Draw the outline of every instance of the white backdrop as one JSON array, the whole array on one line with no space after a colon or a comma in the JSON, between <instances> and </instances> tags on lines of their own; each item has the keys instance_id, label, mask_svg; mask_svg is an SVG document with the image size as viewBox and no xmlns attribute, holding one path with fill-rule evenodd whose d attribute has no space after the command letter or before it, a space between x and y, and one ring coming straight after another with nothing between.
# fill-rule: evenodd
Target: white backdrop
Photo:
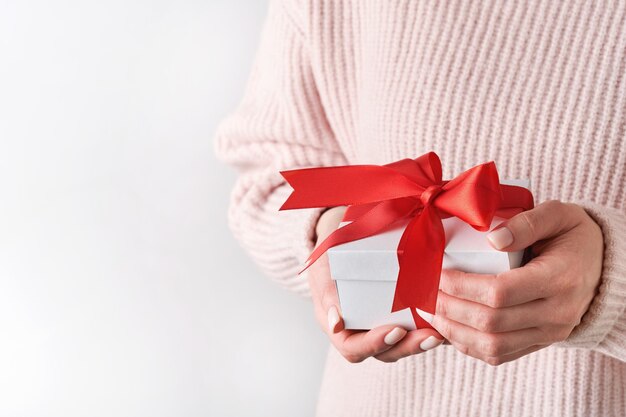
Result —
<instances>
[{"instance_id":1,"label":"white backdrop","mask_svg":"<svg viewBox=\"0 0 626 417\"><path fill-rule=\"evenodd\" d=\"M214 160L212 139L216 124L239 102L252 61L267 4L263 1L56 0L1 0L0 4L0 416L312 416L327 343L315 324L309 302L276 287L255 269L228 231L225 221L228 195L234 179L233 171Z\"/></svg>"}]
</instances>

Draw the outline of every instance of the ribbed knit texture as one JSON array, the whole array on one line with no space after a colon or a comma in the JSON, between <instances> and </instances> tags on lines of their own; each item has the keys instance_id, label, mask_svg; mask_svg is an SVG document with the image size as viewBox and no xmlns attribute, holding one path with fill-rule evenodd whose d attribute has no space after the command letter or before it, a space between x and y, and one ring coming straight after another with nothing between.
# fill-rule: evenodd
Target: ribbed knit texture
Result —
<instances>
[{"instance_id":1,"label":"ribbed knit texture","mask_svg":"<svg viewBox=\"0 0 626 417\"><path fill-rule=\"evenodd\" d=\"M307 277L295 275L313 247L314 228L320 209L278 212L279 207L291 191L277 171L297 167L363 163L382 164L434 150L441 156L445 179L477 164L494 159L502 178L530 178L537 203L552 198L582 205L603 230L605 245L603 268L599 290L581 323L567 340L500 367L491 367L445 346L388 365L372 359L351 365L330 348L317 415L321 416L626 416L626 76L626 1L345 1L317 1L294 3L286 0L272 3L246 94L239 108L218 128L216 153L241 173L232 196L228 220L235 235L264 272L285 287L307 296Z\"/></svg>"}]
</instances>

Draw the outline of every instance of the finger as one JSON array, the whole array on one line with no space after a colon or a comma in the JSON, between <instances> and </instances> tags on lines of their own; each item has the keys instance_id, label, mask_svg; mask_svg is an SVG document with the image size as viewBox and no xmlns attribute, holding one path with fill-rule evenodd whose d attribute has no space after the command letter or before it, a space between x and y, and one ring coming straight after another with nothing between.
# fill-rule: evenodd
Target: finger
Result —
<instances>
[{"instance_id":1,"label":"finger","mask_svg":"<svg viewBox=\"0 0 626 417\"><path fill-rule=\"evenodd\" d=\"M309 279L316 317L321 326L329 336L331 342L340 353L350 362L360 362L368 357L376 355L389 349L401 340L408 333L405 329L391 325L378 327L369 331L345 330L339 307L338 297L335 284L330 275L327 256L322 256L309 270Z\"/></svg>"},{"instance_id":2,"label":"finger","mask_svg":"<svg viewBox=\"0 0 626 417\"><path fill-rule=\"evenodd\" d=\"M539 345L534 345L520 351L516 352L512 354L506 355L499 357L491 357L485 358L484 362L485 362L493 366L497 366L502 364L516 360L531 353L535 352L550 345L548 344L537 344Z\"/></svg>"},{"instance_id":3,"label":"finger","mask_svg":"<svg viewBox=\"0 0 626 417\"><path fill-rule=\"evenodd\" d=\"M477 274L448 269L442 270L439 289L445 293L459 298L496 308L506 307L526 303L531 301L556 295L559 291L561 280L555 279L561 272L561 267L557 262L553 262L551 257L548 261L538 256L522 267L503 272L499 274Z\"/></svg>"},{"instance_id":4,"label":"finger","mask_svg":"<svg viewBox=\"0 0 626 417\"><path fill-rule=\"evenodd\" d=\"M539 344L531 346L514 353L500 356L489 357L485 357L463 345L456 343L451 344L460 352L467 355L493 366L498 366L511 361L516 360L520 358L543 348L549 346L549 344Z\"/></svg>"},{"instance_id":5,"label":"finger","mask_svg":"<svg viewBox=\"0 0 626 417\"><path fill-rule=\"evenodd\" d=\"M469 355L471 351L475 357L482 359L490 357L497 357L517 352L536 344L548 343L545 333L536 328L517 330L517 331L497 333L488 333L479 331L473 328L440 316L435 315L432 325L439 333L453 344L464 346Z\"/></svg>"},{"instance_id":6,"label":"finger","mask_svg":"<svg viewBox=\"0 0 626 417\"><path fill-rule=\"evenodd\" d=\"M329 334L334 334L344 329L344 323L341 315L336 287L335 282L331 279L330 272L327 256L325 255L318 259L318 261L309 268L308 278L315 311L316 318L321 327Z\"/></svg>"},{"instance_id":7,"label":"finger","mask_svg":"<svg viewBox=\"0 0 626 417\"><path fill-rule=\"evenodd\" d=\"M384 362L395 362L400 359L432 349L442 344L444 341L443 337L435 331L431 329L418 329L409 332L399 343L382 353L375 356L375 358Z\"/></svg>"},{"instance_id":8,"label":"finger","mask_svg":"<svg viewBox=\"0 0 626 417\"><path fill-rule=\"evenodd\" d=\"M550 306L546 299L541 299L505 308L494 308L481 304L452 296L440 291L437 299L436 314L450 320L466 325L482 332L493 333L513 331L541 326L551 322Z\"/></svg>"},{"instance_id":9,"label":"finger","mask_svg":"<svg viewBox=\"0 0 626 417\"><path fill-rule=\"evenodd\" d=\"M521 213L502 223L493 230L486 236L490 243L496 250L511 251L522 250L540 240L562 234L578 225L582 221L584 212L579 206L554 200L550 200L538 205L532 209Z\"/></svg>"},{"instance_id":10,"label":"finger","mask_svg":"<svg viewBox=\"0 0 626 417\"><path fill-rule=\"evenodd\" d=\"M387 325L378 327L368 331L364 331L344 330L335 334L330 335L331 342L340 353L350 362L355 363L360 362L369 357L378 355L388 350L402 340L406 336L407 331L400 327L392 325Z\"/></svg>"}]
</instances>

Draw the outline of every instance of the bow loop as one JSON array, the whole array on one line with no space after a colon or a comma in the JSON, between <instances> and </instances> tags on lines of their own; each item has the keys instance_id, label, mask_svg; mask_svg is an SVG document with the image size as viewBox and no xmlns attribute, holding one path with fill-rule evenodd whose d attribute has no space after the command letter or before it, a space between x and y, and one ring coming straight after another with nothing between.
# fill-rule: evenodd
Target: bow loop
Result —
<instances>
[{"instance_id":1,"label":"bow loop","mask_svg":"<svg viewBox=\"0 0 626 417\"><path fill-rule=\"evenodd\" d=\"M434 204L438 208L451 215L459 218L478 230L485 231L490 227L493 216L502 203L502 195L497 170L493 162L488 162L474 167L462 173L448 182L442 187L444 191L439 195Z\"/></svg>"},{"instance_id":2,"label":"bow loop","mask_svg":"<svg viewBox=\"0 0 626 417\"><path fill-rule=\"evenodd\" d=\"M441 184L442 180L442 168L440 159L434 152L430 152L413 159L404 159L384 165L400 173L418 186L423 190L434 184Z\"/></svg>"}]
</instances>

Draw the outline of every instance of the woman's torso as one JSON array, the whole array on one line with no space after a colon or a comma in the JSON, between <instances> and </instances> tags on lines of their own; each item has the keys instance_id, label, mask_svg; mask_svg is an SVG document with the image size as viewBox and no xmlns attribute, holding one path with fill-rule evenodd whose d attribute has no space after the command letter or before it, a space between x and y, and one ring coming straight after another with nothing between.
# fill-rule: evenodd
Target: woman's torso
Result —
<instances>
[{"instance_id":1,"label":"woman's torso","mask_svg":"<svg viewBox=\"0 0 626 417\"><path fill-rule=\"evenodd\" d=\"M334 1L311 2L305 18L315 81L330 125L350 163L385 163L433 150L441 156L445 179L481 162L495 160L501 178L529 178L537 202L552 198L566 201L587 200L615 208L625 208L626 193L626 2L582 1L563 2L549 0L524 2ZM357 365L349 364L331 349L317 413L322 416L560 415L619 415L626 410L626 364L590 350L551 347L496 368L458 354L452 347L445 346L391 365L369 360Z\"/></svg>"}]
</instances>

